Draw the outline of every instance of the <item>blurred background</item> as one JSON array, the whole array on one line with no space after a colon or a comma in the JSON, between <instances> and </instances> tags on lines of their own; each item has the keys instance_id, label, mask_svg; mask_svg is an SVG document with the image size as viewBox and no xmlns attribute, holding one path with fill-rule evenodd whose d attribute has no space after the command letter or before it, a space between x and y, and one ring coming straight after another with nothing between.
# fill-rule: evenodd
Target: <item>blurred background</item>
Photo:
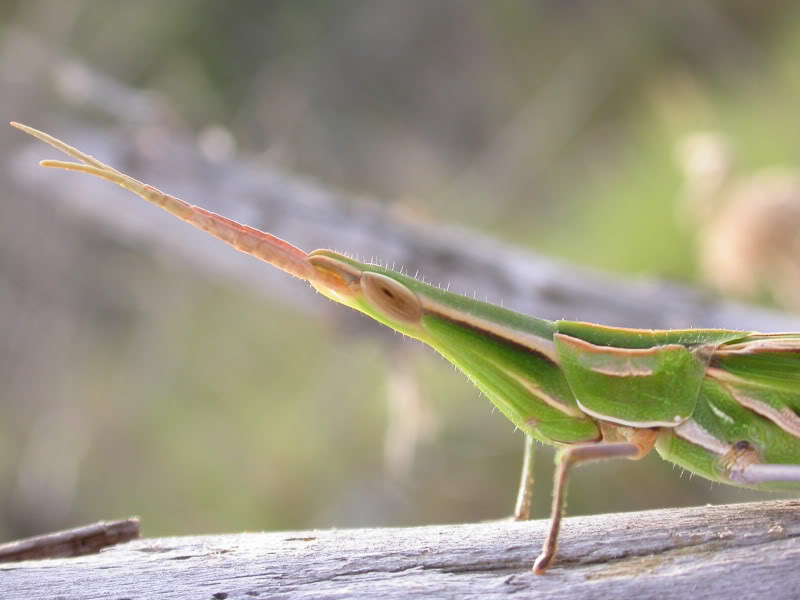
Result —
<instances>
[{"instance_id":1,"label":"blurred background","mask_svg":"<svg viewBox=\"0 0 800 600\"><path fill-rule=\"evenodd\" d=\"M307 245L305 222L329 223L314 242L392 263L408 245L376 241L374 228L357 225L364 213L423 232L446 231L453 263L471 276L460 290L522 310L488 282L497 274L491 267L458 263L458 251L488 238L626 280L669 280L705 290L703 298L731 295L787 312L797 308L794 224L800 225L795 167L800 159L800 6L795 2L485 2L357 0L323 3L189 0L79 1L2 0L0 4L0 109L3 117L45 130L163 190ZM512 513L524 439L461 375L433 352L338 308L297 282L194 232L107 184L37 168L36 161L56 154L5 125L0 130L0 541L104 519L140 514L146 536L270 529L423 524L502 518ZM579 470L571 482L569 515L765 498L691 477L654 455L639 463L619 462ZM548 515L553 452L539 449L534 516ZM425 270L432 258L418 251L404 267L444 286L446 275ZM683 322L676 315L672 326L754 327L746 322ZM537 316L588 318L565 309Z\"/></svg>"}]
</instances>

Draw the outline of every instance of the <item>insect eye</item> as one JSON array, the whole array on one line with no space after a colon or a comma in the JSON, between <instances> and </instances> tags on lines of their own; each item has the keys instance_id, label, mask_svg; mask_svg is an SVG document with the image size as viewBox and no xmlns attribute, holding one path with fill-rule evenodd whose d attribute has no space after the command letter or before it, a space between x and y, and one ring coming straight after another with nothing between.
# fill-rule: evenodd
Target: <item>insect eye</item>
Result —
<instances>
[{"instance_id":1,"label":"insect eye","mask_svg":"<svg viewBox=\"0 0 800 600\"><path fill-rule=\"evenodd\" d=\"M361 288L365 296L375 308L379 310L391 319L408 323L417 323L421 315L421 307L417 296L405 286L391 278L377 273L369 272L364 272L361 277Z\"/></svg>"},{"instance_id":2,"label":"insect eye","mask_svg":"<svg viewBox=\"0 0 800 600\"><path fill-rule=\"evenodd\" d=\"M748 441L744 440L740 440L734 444L734 449L739 452L743 452L748 450L751 448L751 444Z\"/></svg>"}]
</instances>

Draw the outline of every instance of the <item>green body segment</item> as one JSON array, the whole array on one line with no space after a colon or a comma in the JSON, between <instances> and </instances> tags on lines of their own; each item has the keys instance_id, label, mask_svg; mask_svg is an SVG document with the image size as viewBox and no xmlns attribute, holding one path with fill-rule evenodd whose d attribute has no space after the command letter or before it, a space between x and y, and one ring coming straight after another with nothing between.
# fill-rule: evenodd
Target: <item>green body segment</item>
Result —
<instances>
[{"instance_id":1,"label":"green body segment","mask_svg":"<svg viewBox=\"0 0 800 600\"><path fill-rule=\"evenodd\" d=\"M573 443L597 441L601 438L599 427L594 420L582 413L562 371L555 362L540 353L507 343L498 338L464 326L453 326L452 322L435 315L426 315L423 320L423 326L428 336L427 342L455 365L459 367L498 408L510 420L519 428L546 443Z\"/></svg>"},{"instance_id":2,"label":"green body segment","mask_svg":"<svg viewBox=\"0 0 800 600\"><path fill-rule=\"evenodd\" d=\"M562 367L581 408L590 415L622 425L637 427L675 426L690 418L694 410L700 385L706 370L707 358L677 343L645 349L624 349L597 345L562 334L556 334L555 341Z\"/></svg>"},{"instance_id":3,"label":"green body segment","mask_svg":"<svg viewBox=\"0 0 800 600\"><path fill-rule=\"evenodd\" d=\"M586 322L560 320L555 322L556 332L580 339L596 345L625 349L650 349L660 346L674 344L682 345L690 348L700 346L715 346L743 338L749 333L735 330L709 329L660 330L620 328L594 324Z\"/></svg>"},{"instance_id":4,"label":"green body segment","mask_svg":"<svg viewBox=\"0 0 800 600\"><path fill-rule=\"evenodd\" d=\"M745 464L800 465L800 439L785 430L775 422L744 407L737 401L727 388L708 377L703 383L689 428L661 429L655 450L665 459L713 481L767 490L795 489L800 487L800 482L768 482L746 485L731 478L731 470L737 459L738 446L753 455Z\"/></svg>"},{"instance_id":5,"label":"green body segment","mask_svg":"<svg viewBox=\"0 0 800 600\"><path fill-rule=\"evenodd\" d=\"M668 330L643 330L608 327L579 322L538 319L446 291L379 266L363 264L328 250L311 254L346 264L356 281L361 273L376 273L411 294L411 302L419 305L414 319L398 319L381 308L381 299L364 293L348 299L333 297L393 328L430 345L465 373L512 423L545 444L566 445L604 441L604 430L658 428L657 451L666 459L712 480L739 485L733 473L747 464L800 464L800 336L752 334L744 331L708 329ZM794 487L792 483L764 483L759 488Z\"/></svg>"},{"instance_id":6,"label":"green body segment","mask_svg":"<svg viewBox=\"0 0 800 600\"><path fill-rule=\"evenodd\" d=\"M796 395L800 390L800 334L754 334L740 340L734 341L721 348L710 365L713 368L718 368L749 382L756 383L771 389L782 389ZM796 410L800 409L800 402L794 405Z\"/></svg>"},{"instance_id":7,"label":"green body segment","mask_svg":"<svg viewBox=\"0 0 800 600\"><path fill-rule=\"evenodd\" d=\"M742 453L751 464L800 465L800 352L800 334L751 334L718 346L711 357L691 423L673 430L662 432L656 447L661 456L712 480L743 485L730 479L731 463ZM798 482L783 481L761 483L748 486L762 489L793 489L799 486Z\"/></svg>"},{"instance_id":8,"label":"green body segment","mask_svg":"<svg viewBox=\"0 0 800 600\"><path fill-rule=\"evenodd\" d=\"M311 256L323 256L349 265L357 273L378 273L400 284L415 295L422 307L419 320L412 323L401 322L375 308L374 302L363 296L352 301L321 292L362 312L392 328L431 346L461 370L493 403L516 426L545 443L574 443L600 441L601 433L596 421L582 412L558 362L553 342L554 322L532 317L447 291L377 265L367 265L331 251L315 251Z\"/></svg>"}]
</instances>

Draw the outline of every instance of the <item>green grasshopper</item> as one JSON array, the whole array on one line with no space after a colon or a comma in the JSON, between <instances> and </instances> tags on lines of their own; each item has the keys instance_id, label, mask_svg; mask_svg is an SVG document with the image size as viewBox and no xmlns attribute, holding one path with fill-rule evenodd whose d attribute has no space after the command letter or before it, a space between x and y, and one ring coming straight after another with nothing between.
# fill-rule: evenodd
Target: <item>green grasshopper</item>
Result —
<instances>
[{"instance_id":1,"label":"green grasshopper","mask_svg":"<svg viewBox=\"0 0 800 600\"><path fill-rule=\"evenodd\" d=\"M800 485L800 333L774 334L718 329L654 330L616 328L575 321L551 321L535 318L443 290L381 266L363 263L331 250L316 250L308 254L284 240L190 204L136 180L46 134L26 126L11 124L60 150L81 163L45 159L40 165L84 172L115 183L233 246L308 282L324 296L359 311L397 331L428 344L461 370L513 424L529 436L517 511L522 516L529 510L533 440L558 447L553 489L553 502L548 533L533 569L538 575L546 572L553 559L565 503L567 481L572 467L582 463L615 458L641 459L654 448L665 459L713 481L760 489L787 489Z\"/></svg>"}]
</instances>

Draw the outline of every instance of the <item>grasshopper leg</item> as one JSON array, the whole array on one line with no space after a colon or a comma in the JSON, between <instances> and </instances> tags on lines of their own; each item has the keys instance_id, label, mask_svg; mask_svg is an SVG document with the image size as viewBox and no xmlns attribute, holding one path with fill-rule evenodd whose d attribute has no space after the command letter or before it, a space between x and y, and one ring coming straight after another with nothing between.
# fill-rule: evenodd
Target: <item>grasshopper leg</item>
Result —
<instances>
[{"instance_id":1,"label":"grasshopper leg","mask_svg":"<svg viewBox=\"0 0 800 600\"><path fill-rule=\"evenodd\" d=\"M519 521L525 521L532 519L532 511L534 484L533 468L534 464L535 441L532 436L526 435L523 461L520 485L514 512L513 519Z\"/></svg>"},{"instance_id":2,"label":"grasshopper leg","mask_svg":"<svg viewBox=\"0 0 800 600\"><path fill-rule=\"evenodd\" d=\"M768 482L800 482L800 466L788 464L754 464L744 468L741 474L736 477L731 478L746 484L758 484Z\"/></svg>"},{"instance_id":3,"label":"grasshopper leg","mask_svg":"<svg viewBox=\"0 0 800 600\"><path fill-rule=\"evenodd\" d=\"M657 431L650 429L634 430L629 441L625 442L587 444L565 447L556 456L557 467L554 478L553 497L550 526L541 552L534 563L533 570L534 574L544 574L549 567L555 554L561 522L566 505L566 490L569 473L572 467L587 462L620 458L626 458L637 460L647 455L654 445L657 437Z\"/></svg>"}]
</instances>

